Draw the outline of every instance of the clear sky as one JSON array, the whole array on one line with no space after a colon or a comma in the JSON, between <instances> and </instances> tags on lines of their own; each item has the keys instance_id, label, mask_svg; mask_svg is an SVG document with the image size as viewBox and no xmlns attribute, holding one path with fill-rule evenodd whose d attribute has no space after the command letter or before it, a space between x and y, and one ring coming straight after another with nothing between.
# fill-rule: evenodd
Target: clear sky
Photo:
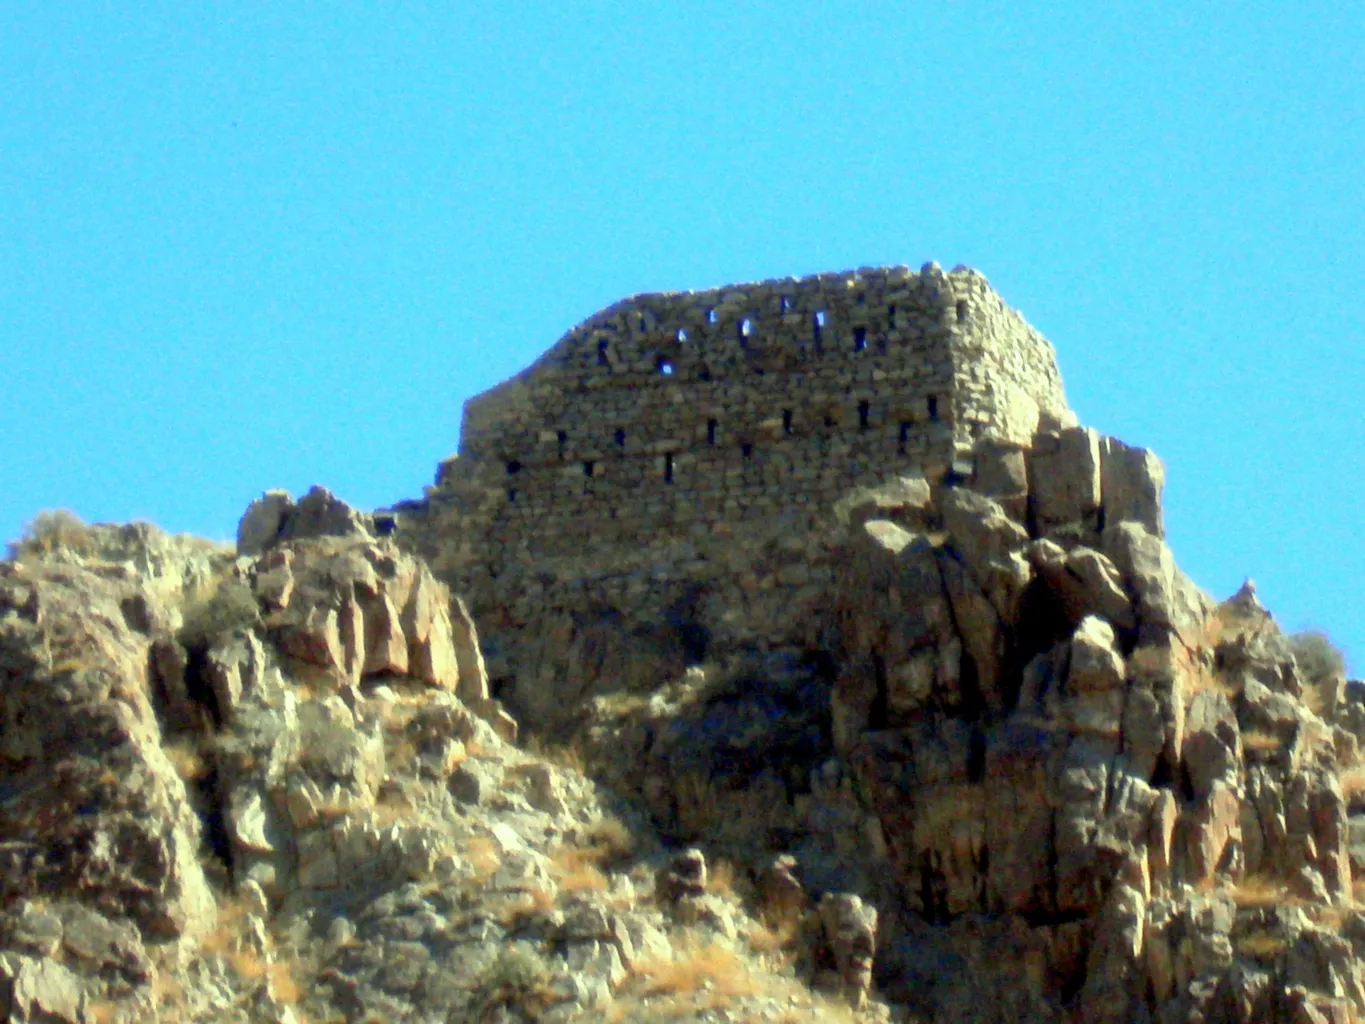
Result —
<instances>
[{"instance_id":1,"label":"clear sky","mask_svg":"<svg viewBox=\"0 0 1365 1024\"><path fill-rule=\"evenodd\" d=\"M1365 4L1255 3L748 2L546 3L4 2L0 18L0 537L13 538L37 510L64 505L89 520L149 519L169 529L229 538L245 505L264 488L324 485L363 508L416 496L457 444L462 401L519 369L579 320L624 295L880 264L969 263L1055 343L1071 402L1085 423L1156 451L1168 466L1168 536L1182 567L1219 598L1250 576L1287 628L1324 628L1365 673Z\"/></svg>"}]
</instances>

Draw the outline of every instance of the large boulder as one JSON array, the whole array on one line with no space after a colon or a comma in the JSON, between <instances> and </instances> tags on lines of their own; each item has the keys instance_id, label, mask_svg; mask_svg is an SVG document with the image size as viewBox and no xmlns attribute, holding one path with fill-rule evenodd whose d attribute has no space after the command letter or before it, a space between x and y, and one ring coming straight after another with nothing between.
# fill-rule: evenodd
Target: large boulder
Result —
<instances>
[{"instance_id":1,"label":"large boulder","mask_svg":"<svg viewBox=\"0 0 1365 1024\"><path fill-rule=\"evenodd\" d=\"M163 751L150 671L152 638L129 627L124 610L135 606L136 585L79 568L40 563L33 565L0 564L0 760L10 795L0 806L0 843L9 853L0 863L0 890L6 904L27 897L65 895L99 906L104 913L134 921L146 934L166 937L202 931L212 925L216 908L199 858L200 824L183 783Z\"/></svg>"}]
</instances>

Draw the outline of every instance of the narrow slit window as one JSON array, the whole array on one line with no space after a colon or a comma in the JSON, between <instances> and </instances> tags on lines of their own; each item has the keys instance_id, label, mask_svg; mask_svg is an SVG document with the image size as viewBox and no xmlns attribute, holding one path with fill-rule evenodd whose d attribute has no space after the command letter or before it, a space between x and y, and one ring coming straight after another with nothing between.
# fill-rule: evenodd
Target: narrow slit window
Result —
<instances>
[{"instance_id":1,"label":"narrow slit window","mask_svg":"<svg viewBox=\"0 0 1365 1024\"><path fill-rule=\"evenodd\" d=\"M745 342L752 334L753 326L752 320L748 317L741 319L738 328L738 336L741 342Z\"/></svg>"},{"instance_id":2,"label":"narrow slit window","mask_svg":"<svg viewBox=\"0 0 1365 1024\"><path fill-rule=\"evenodd\" d=\"M969 304L967 300L959 300L956 305L956 313L958 322L966 322L969 315Z\"/></svg>"},{"instance_id":3,"label":"narrow slit window","mask_svg":"<svg viewBox=\"0 0 1365 1024\"><path fill-rule=\"evenodd\" d=\"M517 500L518 491L515 489L508 489L507 493L509 504L515 504Z\"/></svg>"},{"instance_id":4,"label":"narrow slit window","mask_svg":"<svg viewBox=\"0 0 1365 1024\"><path fill-rule=\"evenodd\" d=\"M888 323L893 328L895 327L896 317L896 306L893 304L888 307Z\"/></svg>"},{"instance_id":5,"label":"narrow slit window","mask_svg":"<svg viewBox=\"0 0 1365 1024\"><path fill-rule=\"evenodd\" d=\"M717 321L717 313L715 307L711 307L706 310L706 320L708 324L715 324Z\"/></svg>"},{"instance_id":6,"label":"narrow slit window","mask_svg":"<svg viewBox=\"0 0 1365 1024\"><path fill-rule=\"evenodd\" d=\"M930 396L927 401L927 406L928 416L931 421L937 421L939 418L939 401L937 396Z\"/></svg>"},{"instance_id":7,"label":"narrow slit window","mask_svg":"<svg viewBox=\"0 0 1365 1024\"><path fill-rule=\"evenodd\" d=\"M594 477L595 463L591 460L586 460L582 462L583 468L584 477Z\"/></svg>"},{"instance_id":8,"label":"narrow slit window","mask_svg":"<svg viewBox=\"0 0 1365 1024\"><path fill-rule=\"evenodd\" d=\"M680 343L686 343L688 340L688 334L685 328L679 328L676 333L676 340Z\"/></svg>"},{"instance_id":9,"label":"narrow slit window","mask_svg":"<svg viewBox=\"0 0 1365 1024\"><path fill-rule=\"evenodd\" d=\"M714 445L716 442L716 435L718 424L716 419L712 418L707 420L707 445Z\"/></svg>"},{"instance_id":10,"label":"narrow slit window","mask_svg":"<svg viewBox=\"0 0 1365 1024\"><path fill-rule=\"evenodd\" d=\"M901 421L899 424L898 447L899 454L906 455L906 447L910 432L911 424L907 421Z\"/></svg>"},{"instance_id":11,"label":"narrow slit window","mask_svg":"<svg viewBox=\"0 0 1365 1024\"><path fill-rule=\"evenodd\" d=\"M743 458L751 458L753 451L753 444L750 442L744 442L741 446L741 450Z\"/></svg>"},{"instance_id":12,"label":"narrow slit window","mask_svg":"<svg viewBox=\"0 0 1365 1024\"><path fill-rule=\"evenodd\" d=\"M567 442L567 432L560 429L557 433L558 456L562 460L564 456Z\"/></svg>"},{"instance_id":13,"label":"narrow slit window","mask_svg":"<svg viewBox=\"0 0 1365 1024\"><path fill-rule=\"evenodd\" d=\"M638 328L641 333L645 333L647 330L647 324L646 317L642 312L638 317Z\"/></svg>"},{"instance_id":14,"label":"narrow slit window","mask_svg":"<svg viewBox=\"0 0 1365 1024\"><path fill-rule=\"evenodd\" d=\"M855 351L864 351L867 347L867 332L866 327L859 326L854 328L854 347Z\"/></svg>"},{"instance_id":15,"label":"narrow slit window","mask_svg":"<svg viewBox=\"0 0 1365 1024\"><path fill-rule=\"evenodd\" d=\"M813 337L816 348L819 349L822 341L822 331L826 324L826 313L822 310L815 312L812 323Z\"/></svg>"},{"instance_id":16,"label":"narrow slit window","mask_svg":"<svg viewBox=\"0 0 1365 1024\"><path fill-rule=\"evenodd\" d=\"M605 339L599 339L597 347L597 351L598 365L603 366L609 365L608 354L608 348L609 342Z\"/></svg>"},{"instance_id":17,"label":"narrow slit window","mask_svg":"<svg viewBox=\"0 0 1365 1024\"><path fill-rule=\"evenodd\" d=\"M674 476L674 456L671 452L664 455L664 477L665 483L672 484Z\"/></svg>"},{"instance_id":18,"label":"narrow slit window","mask_svg":"<svg viewBox=\"0 0 1365 1024\"><path fill-rule=\"evenodd\" d=\"M859 429L865 430L869 427L870 404L867 400L861 400L858 405Z\"/></svg>"},{"instance_id":19,"label":"narrow slit window","mask_svg":"<svg viewBox=\"0 0 1365 1024\"><path fill-rule=\"evenodd\" d=\"M787 312L791 310L792 306L792 299L788 296L782 296L780 299L780 310L783 312Z\"/></svg>"},{"instance_id":20,"label":"narrow slit window","mask_svg":"<svg viewBox=\"0 0 1365 1024\"><path fill-rule=\"evenodd\" d=\"M614 434L614 441L618 447L624 447L626 438L625 430L617 429Z\"/></svg>"},{"instance_id":21,"label":"narrow slit window","mask_svg":"<svg viewBox=\"0 0 1365 1024\"><path fill-rule=\"evenodd\" d=\"M789 435L792 433L793 413L791 409L784 409L782 415L783 433Z\"/></svg>"}]
</instances>

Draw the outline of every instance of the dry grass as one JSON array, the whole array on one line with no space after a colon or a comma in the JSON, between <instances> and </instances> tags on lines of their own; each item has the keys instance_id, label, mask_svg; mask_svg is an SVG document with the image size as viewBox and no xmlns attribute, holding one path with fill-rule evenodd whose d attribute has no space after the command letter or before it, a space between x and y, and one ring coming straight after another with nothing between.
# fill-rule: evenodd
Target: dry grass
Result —
<instances>
[{"instance_id":1,"label":"dry grass","mask_svg":"<svg viewBox=\"0 0 1365 1024\"><path fill-rule=\"evenodd\" d=\"M564 892L601 892L609 889L609 880L600 867L600 856L596 850L561 844L550 853L550 872Z\"/></svg>"},{"instance_id":2,"label":"dry grass","mask_svg":"<svg viewBox=\"0 0 1365 1024\"><path fill-rule=\"evenodd\" d=\"M198 750L188 742L177 742L166 745L163 750L179 777L186 782L198 781L206 776L209 770Z\"/></svg>"},{"instance_id":3,"label":"dry grass","mask_svg":"<svg viewBox=\"0 0 1365 1024\"><path fill-rule=\"evenodd\" d=\"M727 1009L737 999L761 994L765 989L749 966L733 951L714 942L685 941L677 947L672 958L644 960L636 963L620 988L620 995L604 1019L615 1024L689 1016L702 1012Z\"/></svg>"},{"instance_id":4,"label":"dry grass","mask_svg":"<svg viewBox=\"0 0 1365 1024\"><path fill-rule=\"evenodd\" d=\"M1249 753L1257 753L1262 754L1279 752L1284 746L1284 739L1276 734L1258 730L1252 730L1242 734L1243 749Z\"/></svg>"},{"instance_id":5,"label":"dry grass","mask_svg":"<svg viewBox=\"0 0 1365 1024\"><path fill-rule=\"evenodd\" d=\"M94 547L94 536L89 527L80 517L65 508L40 511L26 526L22 538L8 546L7 557L18 559L25 555L47 555L61 547L79 553L90 553Z\"/></svg>"},{"instance_id":6,"label":"dry grass","mask_svg":"<svg viewBox=\"0 0 1365 1024\"><path fill-rule=\"evenodd\" d=\"M732 899L735 895L734 885L736 878L736 867L729 859L720 858L709 864L708 869L706 888L708 893Z\"/></svg>"},{"instance_id":7,"label":"dry grass","mask_svg":"<svg viewBox=\"0 0 1365 1024\"><path fill-rule=\"evenodd\" d=\"M1278 933L1267 930L1256 930L1237 937L1234 943L1238 953L1244 956L1263 960L1276 957L1286 944L1284 936Z\"/></svg>"},{"instance_id":8,"label":"dry grass","mask_svg":"<svg viewBox=\"0 0 1365 1024\"><path fill-rule=\"evenodd\" d=\"M563 768L571 770L583 775L587 775L587 764L581 744L575 739L563 744L547 742L536 736L532 736L524 743L527 752L542 760Z\"/></svg>"},{"instance_id":9,"label":"dry grass","mask_svg":"<svg viewBox=\"0 0 1365 1024\"><path fill-rule=\"evenodd\" d=\"M1365 792L1365 765L1358 765L1340 773L1339 780L1343 796L1348 803Z\"/></svg>"},{"instance_id":10,"label":"dry grass","mask_svg":"<svg viewBox=\"0 0 1365 1024\"><path fill-rule=\"evenodd\" d=\"M604 816L573 843L563 843L550 852L550 871L562 890L567 892L604 891L610 887L606 872L620 865L634 853L635 837L620 820L611 816Z\"/></svg>"},{"instance_id":11,"label":"dry grass","mask_svg":"<svg viewBox=\"0 0 1365 1024\"><path fill-rule=\"evenodd\" d=\"M800 934L800 922L796 918L772 923L766 922L755 923L750 929L747 935L748 946L753 952L766 955L775 954L794 946Z\"/></svg>"},{"instance_id":12,"label":"dry grass","mask_svg":"<svg viewBox=\"0 0 1365 1024\"><path fill-rule=\"evenodd\" d=\"M500 849L494 840L485 836L474 836L467 842L464 852L464 856L474 869L475 880L480 883L488 880L497 870L501 863Z\"/></svg>"},{"instance_id":13,"label":"dry grass","mask_svg":"<svg viewBox=\"0 0 1365 1024\"><path fill-rule=\"evenodd\" d=\"M543 887L537 887L524 892L514 904L506 908L500 916L501 923L508 929L515 929L525 922L546 916L556 903L555 893Z\"/></svg>"},{"instance_id":14,"label":"dry grass","mask_svg":"<svg viewBox=\"0 0 1365 1024\"><path fill-rule=\"evenodd\" d=\"M1245 878L1231 887L1230 892L1238 908L1257 907L1269 907L1293 901L1283 882L1261 875L1253 875Z\"/></svg>"}]
</instances>

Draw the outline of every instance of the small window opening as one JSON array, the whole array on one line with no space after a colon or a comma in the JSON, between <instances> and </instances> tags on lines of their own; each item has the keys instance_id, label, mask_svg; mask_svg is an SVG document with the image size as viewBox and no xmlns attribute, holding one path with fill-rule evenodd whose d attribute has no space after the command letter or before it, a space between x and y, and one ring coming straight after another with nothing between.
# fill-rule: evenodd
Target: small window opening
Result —
<instances>
[{"instance_id":1,"label":"small window opening","mask_svg":"<svg viewBox=\"0 0 1365 1024\"><path fill-rule=\"evenodd\" d=\"M780 310L783 312L787 312L791 310L792 306L792 299L788 296L782 296L780 299Z\"/></svg>"},{"instance_id":2,"label":"small window opening","mask_svg":"<svg viewBox=\"0 0 1365 1024\"><path fill-rule=\"evenodd\" d=\"M939 405L937 396L930 396L927 401L928 416L931 421L937 421L939 418Z\"/></svg>"},{"instance_id":3,"label":"small window opening","mask_svg":"<svg viewBox=\"0 0 1365 1024\"><path fill-rule=\"evenodd\" d=\"M968 319L969 311L969 304L967 300L959 300L956 305L956 313L958 322L964 322Z\"/></svg>"},{"instance_id":4,"label":"small window opening","mask_svg":"<svg viewBox=\"0 0 1365 1024\"><path fill-rule=\"evenodd\" d=\"M706 320L708 324L715 324L717 321L717 313L715 307L709 307L706 312Z\"/></svg>"},{"instance_id":5,"label":"small window opening","mask_svg":"<svg viewBox=\"0 0 1365 1024\"><path fill-rule=\"evenodd\" d=\"M624 447L626 438L625 430L617 429L614 434L614 438L615 442L618 447Z\"/></svg>"},{"instance_id":6,"label":"small window opening","mask_svg":"<svg viewBox=\"0 0 1365 1024\"><path fill-rule=\"evenodd\" d=\"M567 432L560 429L557 433L558 455L561 460L564 456L567 440Z\"/></svg>"},{"instance_id":7,"label":"small window opening","mask_svg":"<svg viewBox=\"0 0 1365 1024\"><path fill-rule=\"evenodd\" d=\"M507 493L509 504L515 504L517 499L518 491L515 489L508 489Z\"/></svg>"},{"instance_id":8,"label":"small window opening","mask_svg":"<svg viewBox=\"0 0 1365 1024\"><path fill-rule=\"evenodd\" d=\"M856 296L855 300L856 304L861 305L865 303L865 293L859 292Z\"/></svg>"},{"instance_id":9,"label":"small window opening","mask_svg":"<svg viewBox=\"0 0 1365 1024\"><path fill-rule=\"evenodd\" d=\"M888 307L888 321L891 327L895 327L896 310L896 306L893 304Z\"/></svg>"},{"instance_id":10,"label":"small window opening","mask_svg":"<svg viewBox=\"0 0 1365 1024\"><path fill-rule=\"evenodd\" d=\"M645 315L641 313L638 318L638 328L641 333L645 333L647 330L647 324Z\"/></svg>"},{"instance_id":11,"label":"small window opening","mask_svg":"<svg viewBox=\"0 0 1365 1024\"><path fill-rule=\"evenodd\" d=\"M703 368L697 374L699 380L703 382L708 382L712 379L709 369Z\"/></svg>"},{"instance_id":12,"label":"small window opening","mask_svg":"<svg viewBox=\"0 0 1365 1024\"><path fill-rule=\"evenodd\" d=\"M511 476L517 474L522 468L522 464L517 460L511 460L506 463L506 469L507 475Z\"/></svg>"},{"instance_id":13,"label":"small window opening","mask_svg":"<svg viewBox=\"0 0 1365 1024\"><path fill-rule=\"evenodd\" d=\"M583 465L584 476L589 477L593 477L594 475L595 464L593 460L585 460L582 465Z\"/></svg>"},{"instance_id":14,"label":"small window opening","mask_svg":"<svg viewBox=\"0 0 1365 1024\"><path fill-rule=\"evenodd\" d=\"M858 405L859 429L866 430L869 424L870 404L867 400L861 400Z\"/></svg>"},{"instance_id":15,"label":"small window opening","mask_svg":"<svg viewBox=\"0 0 1365 1024\"><path fill-rule=\"evenodd\" d=\"M782 415L782 423L784 433L790 435L792 432L793 412L789 409L784 409Z\"/></svg>"},{"instance_id":16,"label":"small window opening","mask_svg":"<svg viewBox=\"0 0 1365 1024\"><path fill-rule=\"evenodd\" d=\"M673 483L674 463L674 455L667 452L664 456L664 481L669 484Z\"/></svg>"},{"instance_id":17,"label":"small window opening","mask_svg":"<svg viewBox=\"0 0 1365 1024\"><path fill-rule=\"evenodd\" d=\"M688 340L688 335L685 328L679 328L676 333L676 340L680 343L686 343Z\"/></svg>"},{"instance_id":18,"label":"small window opening","mask_svg":"<svg viewBox=\"0 0 1365 1024\"><path fill-rule=\"evenodd\" d=\"M864 351L867 347L867 332L865 327L854 327L854 347L855 351Z\"/></svg>"},{"instance_id":19,"label":"small window opening","mask_svg":"<svg viewBox=\"0 0 1365 1024\"><path fill-rule=\"evenodd\" d=\"M718 423L716 419L712 418L707 420L707 445L714 445L716 440L716 434Z\"/></svg>"},{"instance_id":20,"label":"small window opening","mask_svg":"<svg viewBox=\"0 0 1365 1024\"><path fill-rule=\"evenodd\" d=\"M822 309L814 314L812 326L814 340L817 350L820 348L822 337L822 331L826 323L826 318L825 313Z\"/></svg>"},{"instance_id":21,"label":"small window opening","mask_svg":"<svg viewBox=\"0 0 1365 1024\"><path fill-rule=\"evenodd\" d=\"M609 365L608 354L608 341L605 339L600 339L597 346L598 354L598 365L604 366Z\"/></svg>"},{"instance_id":22,"label":"small window opening","mask_svg":"<svg viewBox=\"0 0 1365 1024\"><path fill-rule=\"evenodd\" d=\"M656 368L661 375L668 376L672 376L674 372L674 367L672 362L665 357L661 356L656 359Z\"/></svg>"},{"instance_id":23,"label":"small window opening","mask_svg":"<svg viewBox=\"0 0 1365 1024\"><path fill-rule=\"evenodd\" d=\"M752 456L753 448L753 444L749 442L744 442L741 446L742 457L748 458Z\"/></svg>"},{"instance_id":24,"label":"small window opening","mask_svg":"<svg viewBox=\"0 0 1365 1024\"><path fill-rule=\"evenodd\" d=\"M751 336L753 324L751 319L746 317L739 322L738 333L739 338L742 342Z\"/></svg>"},{"instance_id":25,"label":"small window opening","mask_svg":"<svg viewBox=\"0 0 1365 1024\"><path fill-rule=\"evenodd\" d=\"M835 424L833 416L827 413L823 418L823 425L827 428L832 428Z\"/></svg>"}]
</instances>

